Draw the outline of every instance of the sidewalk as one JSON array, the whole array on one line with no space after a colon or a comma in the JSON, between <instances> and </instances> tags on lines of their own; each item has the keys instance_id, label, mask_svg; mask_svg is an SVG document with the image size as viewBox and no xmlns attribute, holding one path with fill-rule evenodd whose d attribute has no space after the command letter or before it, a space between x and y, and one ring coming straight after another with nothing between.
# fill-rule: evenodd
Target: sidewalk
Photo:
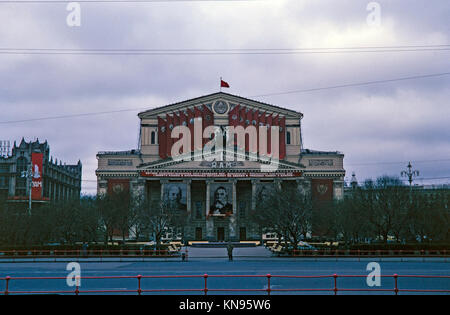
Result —
<instances>
[{"instance_id":1,"label":"sidewalk","mask_svg":"<svg viewBox=\"0 0 450 315\"><path fill-rule=\"evenodd\" d=\"M188 247L188 259L203 258L224 258L228 259L228 256L226 247L214 248L208 248ZM237 259L242 258L257 258L266 259L272 256L271 252L266 248L262 246L256 247L242 247L233 249L233 258ZM185 247L183 247L180 252L181 253L185 252Z\"/></svg>"}]
</instances>

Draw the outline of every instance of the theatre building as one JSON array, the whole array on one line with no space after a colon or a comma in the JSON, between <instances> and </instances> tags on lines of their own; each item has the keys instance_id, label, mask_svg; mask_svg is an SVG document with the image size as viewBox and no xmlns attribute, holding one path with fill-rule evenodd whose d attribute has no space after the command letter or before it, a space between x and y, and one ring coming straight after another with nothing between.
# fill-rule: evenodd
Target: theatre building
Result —
<instances>
[{"instance_id":1,"label":"theatre building","mask_svg":"<svg viewBox=\"0 0 450 315\"><path fill-rule=\"evenodd\" d=\"M251 214L258 210L257 196L272 185L297 188L300 193L309 193L314 200L329 201L343 197L344 181L343 154L336 151L319 151L304 149L302 145L301 123L303 113L221 92L164 106L139 113L140 123L140 143L138 148L129 151L99 152L97 156L98 161L97 178L99 195L119 190L125 190L152 203L165 202L178 209L186 212L188 222L184 230L185 239L214 241L261 240L262 230L252 222ZM255 133L248 132L239 140L236 130L250 130L252 125ZM213 142L223 138L223 146ZM190 133L178 133L179 129ZM199 131L203 137L198 138ZM230 132L234 127L235 133Z\"/></svg>"}]
</instances>

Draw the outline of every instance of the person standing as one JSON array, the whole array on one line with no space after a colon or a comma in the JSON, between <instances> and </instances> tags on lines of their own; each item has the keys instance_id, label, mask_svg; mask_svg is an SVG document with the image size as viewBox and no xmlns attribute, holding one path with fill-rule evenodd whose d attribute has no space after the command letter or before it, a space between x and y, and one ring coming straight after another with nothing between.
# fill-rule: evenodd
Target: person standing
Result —
<instances>
[{"instance_id":1,"label":"person standing","mask_svg":"<svg viewBox=\"0 0 450 315\"><path fill-rule=\"evenodd\" d=\"M232 242L228 242L227 249L229 260L230 261L234 260L233 259L233 250L234 246L230 243Z\"/></svg>"}]
</instances>

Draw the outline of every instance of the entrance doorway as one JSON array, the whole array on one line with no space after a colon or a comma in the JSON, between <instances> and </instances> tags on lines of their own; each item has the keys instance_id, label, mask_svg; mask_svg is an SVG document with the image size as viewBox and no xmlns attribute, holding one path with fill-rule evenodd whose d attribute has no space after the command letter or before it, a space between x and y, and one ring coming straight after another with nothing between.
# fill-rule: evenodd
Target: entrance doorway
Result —
<instances>
[{"instance_id":1,"label":"entrance doorway","mask_svg":"<svg viewBox=\"0 0 450 315\"><path fill-rule=\"evenodd\" d=\"M195 239L198 241L202 240L203 237L202 232L202 228L200 227L196 227L195 232Z\"/></svg>"},{"instance_id":2,"label":"entrance doorway","mask_svg":"<svg viewBox=\"0 0 450 315\"><path fill-rule=\"evenodd\" d=\"M241 227L240 230L240 240L242 241L246 241L246 229L245 227Z\"/></svg>"},{"instance_id":3,"label":"entrance doorway","mask_svg":"<svg viewBox=\"0 0 450 315\"><path fill-rule=\"evenodd\" d=\"M224 227L218 227L217 230L217 240L220 241L224 241L225 239L225 232Z\"/></svg>"}]
</instances>

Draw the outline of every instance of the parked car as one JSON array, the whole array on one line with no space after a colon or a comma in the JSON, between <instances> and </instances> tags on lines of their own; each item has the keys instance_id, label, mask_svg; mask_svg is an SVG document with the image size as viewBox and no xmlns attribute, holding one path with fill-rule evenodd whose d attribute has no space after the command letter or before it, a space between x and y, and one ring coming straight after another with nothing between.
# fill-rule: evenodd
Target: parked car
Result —
<instances>
[{"instance_id":1,"label":"parked car","mask_svg":"<svg viewBox=\"0 0 450 315\"><path fill-rule=\"evenodd\" d=\"M315 251L318 249L313 246L305 242L301 241L300 241L297 246L297 250L306 250Z\"/></svg>"}]
</instances>

